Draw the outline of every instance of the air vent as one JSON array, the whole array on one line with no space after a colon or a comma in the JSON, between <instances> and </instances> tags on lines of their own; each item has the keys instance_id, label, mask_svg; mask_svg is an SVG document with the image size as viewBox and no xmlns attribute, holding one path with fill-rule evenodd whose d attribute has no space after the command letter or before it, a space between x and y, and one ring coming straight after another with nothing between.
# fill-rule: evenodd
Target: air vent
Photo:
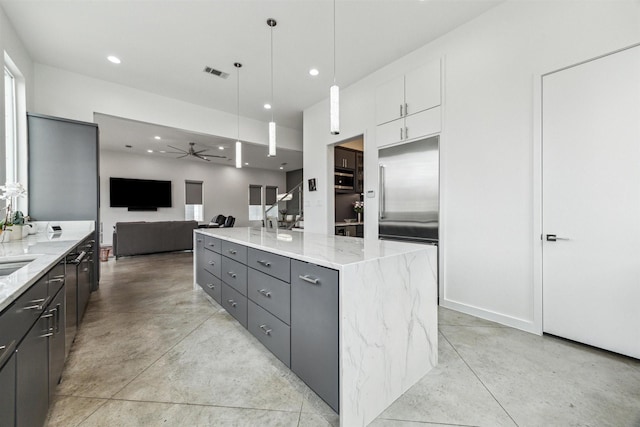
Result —
<instances>
[{"instance_id":1,"label":"air vent","mask_svg":"<svg viewBox=\"0 0 640 427\"><path fill-rule=\"evenodd\" d=\"M217 76L224 79L228 78L229 74L218 70L213 68L209 66L206 66L203 71L210 74Z\"/></svg>"}]
</instances>

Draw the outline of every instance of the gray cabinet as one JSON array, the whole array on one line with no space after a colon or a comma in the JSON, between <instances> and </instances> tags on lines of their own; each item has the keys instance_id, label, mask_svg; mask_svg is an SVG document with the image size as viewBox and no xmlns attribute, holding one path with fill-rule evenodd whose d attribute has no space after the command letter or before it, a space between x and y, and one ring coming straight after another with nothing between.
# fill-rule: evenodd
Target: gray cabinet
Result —
<instances>
[{"instance_id":1,"label":"gray cabinet","mask_svg":"<svg viewBox=\"0 0 640 427\"><path fill-rule=\"evenodd\" d=\"M247 265L250 267L286 282L290 282L290 259L287 257L259 250L250 247L248 250L248 260Z\"/></svg>"},{"instance_id":2,"label":"gray cabinet","mask_svg":"<svg viewBox=\"0 0 640 427\"><path fill-rule=\"evenodd\" d=\"M296 260L291 260L291 369L330 406L339 413L339 271Z\"/></svg>"},{"instance_id":3,"label":"gray cabinet","mask_svg":"<svg viewBox=\"0 0 640 427\"><path fill-rule=\"evenodd\" d=\"M244 264L223 256L222 258L221 279L227 284L243 295L247 296L247 266Z\"/></svg>"},{"instance_id":4,"label":"gray cabinet","mask_svg":"<svg viewBox=\"0 0 640 427\"><path fill-rule=\"evenodd\" d=\"M48 338L50 334L50 315L46 314L39 317L26 336L19 345L16 354L16 427L27 427L42 426L46 419L49 401L49 384L48 373L49 369L48 358Z\"/></svg>"},{"instance_id":5,"label":"gray cabinet","mask_svg":"<svg viewBox=\"0 0 640 427\"><path fill-rule=\"evenodd\" d=\"M205 271L204 266L204 254L204 236L199 234L195 234L195 272L195 281L198 285L202 286L204 282L204 275Z\"/></svg>"},{"instance_id":6,"label":"gray cabinet","mask_svg":"<svg viewBox=\"0 0 640 427\"><path fill-rule=\"evenodd\" d=\"M248 330L270 351L288 367L290 367L290 327L286 324L258 305L251 301L248 301Z\"/></svg>"},{"instance_id":7,"label":"gray cabinet","mask_svg":"<svg viewBox=\"0 0 640 427\"><path fill-rule=\"evenodd\" d=\"M211 250L205 250L203 256L203 265L205 270L219 278L221 277L221 258L222 258L220 254Z\"/></svg>"},{"instance_id":8,"label":"gray cabinet","mask_svg":"<svg viewBox=\"0 0 640 427\"><path fill-rule=\"evenodd\" d=\"M247 296L256 303L274 315L287 324L290 324L290 284L253 269L249 267L248 272L248 289Z\"/></svg>"},{"instance_id":9,"label":"gray cabinet","mask_svg":"<svg viewBox=\"0 0 640 427\"><path fill-rule=\"evenodd\" d=\"M198 284L200 285L205 292L215 300L219 304L221 304L221 295L222 283L220 279L216 277L208 271L203 270L202 276L202 282Z\"/></svg>"},{"instance_id":10,"label":"gray cabinet","mask_svg":"<svg viewBox=\"0 0 640 427\"><path fill-rule=\"evenodd\" d=\"M221 296L222 300L222 305L228 313L230 313L243 327L247 328L247 298L225 283L223 283Z\"/></svg>"},{"instance_id":11,"label":"gray cabinet","mask_svg":"<svg viewBox=\"0 0 640 427\"><path fill-rule=\"evenodd\" d=\"M0 401L0 427L13 427L15 424L15 404L16 400L15 391L16 360L15 353L15 346L6 347L0 351L0 390L1 394Z\"/></svg>"}]
</instances>

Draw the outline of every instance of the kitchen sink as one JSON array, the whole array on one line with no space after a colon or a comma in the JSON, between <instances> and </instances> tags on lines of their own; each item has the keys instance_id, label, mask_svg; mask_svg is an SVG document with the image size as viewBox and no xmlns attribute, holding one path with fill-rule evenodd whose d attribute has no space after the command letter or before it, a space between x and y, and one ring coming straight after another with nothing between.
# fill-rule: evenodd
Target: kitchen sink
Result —
<instances>
[{"instance_id":1,"label":"kitchen sink","mask_svg":"<svg viewBox=\"0 0 640 427\"><path fill-rule=\"evenodd\" d=\"M38 257L32 256L8 256L4 257L0 257L0 277L7 276L11 274L35 260Z\"/></svg>"}]
</instances>

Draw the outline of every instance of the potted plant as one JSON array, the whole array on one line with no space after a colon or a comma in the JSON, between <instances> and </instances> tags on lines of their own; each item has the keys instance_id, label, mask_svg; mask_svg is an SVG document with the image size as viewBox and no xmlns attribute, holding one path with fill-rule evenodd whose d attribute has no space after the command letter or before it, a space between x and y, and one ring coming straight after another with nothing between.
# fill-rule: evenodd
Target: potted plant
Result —
<instances>
[{"instance_id":1,"label":"potted plant","mask_svg":"<svg viewBox=\"0 0 640 427\"><path fill-rule=\"evenodd\" d=\"M24 187L19 183L13 183L7 182L4 186L0 186L0 190L2 193L0 196L0 200L7 200L7 204L5 208L5 213L4 220L1 221L0 231L2 231L2 241L5 242L9 241L13 237L14 240L18 240L22 238L22 226L20 226L20 234L14 233L16 234L8 233L13 231L13 223L15 215L12 209L14 203L14 199L25 196L27 193ZM24 215L19 211L15 211L19 213L18 218L22 225L24 224Z\"/></svg>"}]
</instances>

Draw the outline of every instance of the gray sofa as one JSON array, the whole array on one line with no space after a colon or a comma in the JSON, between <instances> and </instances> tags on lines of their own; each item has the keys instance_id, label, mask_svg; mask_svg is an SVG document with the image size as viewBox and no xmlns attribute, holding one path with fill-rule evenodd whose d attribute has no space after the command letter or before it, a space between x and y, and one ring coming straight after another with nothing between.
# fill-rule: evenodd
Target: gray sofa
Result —
<instances>
[{"instance_id":1,"label":"gray sofa","mask_svg":"<svg viewBox=\"0 0 640 427\"><path fill-rule=\"evenodd\" d=\"M193 250L193 230L198 227L197 221L161 221L157 222L117 222L114 228L113 239L113 250L115 257L154 253L187 250Z\"/></svg>"}]
</instances>

